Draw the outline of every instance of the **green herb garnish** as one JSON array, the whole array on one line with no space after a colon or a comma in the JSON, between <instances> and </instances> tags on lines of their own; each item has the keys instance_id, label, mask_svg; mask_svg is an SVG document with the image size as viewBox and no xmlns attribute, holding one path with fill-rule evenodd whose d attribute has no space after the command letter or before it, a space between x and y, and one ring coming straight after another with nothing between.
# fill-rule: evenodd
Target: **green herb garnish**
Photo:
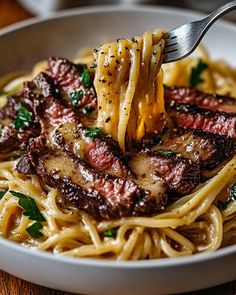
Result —
<instances>
[{"instance_id":1,"label":"green herb garnish","mask_svg":"<svg viewBox=\"0 0 236 295\"><path fill-rule=\"evenodd\" d=\"M230 191L229 196L231 201L236 201L236 183L235 183L230 187Z\"/></svg>"},{"instance_id":2,"label":"green herb garnish","mask_svg":"<svg viewBox=\"0 0 236 295\"><path fill-rule=\"evenodd\" d=\"M97 128L89 128L85 129L85 136L91 138L97 137L101 132L100 128L95 127Z\"/></svg>"},{"instance_id":3,"label":"green herb garnish","mask_svg":"<svg viewBox=\"0 0 236 295\"><path fill-rule=\"evenodd\" d=\"M92 69L85 69L82 74L81 80L84 87L89 88L91 86L92 82L91 75L90 76L91 72L95 71Z\"/></svg>"},{"instance_id":4,"label":"green herb garnish","mask_svg":"<svg viewBox=\"0 0 236 295\"><path fill-rule=\"evenodd\" d=\"M0 201L2 199L7 192L7 190L1 190L0 193Z\"/></svg>"},{"instance_id":5,"label":"green herb garnish","mask_svg":"<svg viewBox=\"0 0 236 295\"><path fill-rule=\"evenodd\" d=\"M103 233L104 237L116 238L117 232L115 229L109 229L107 230Z\"/></svg>"},{"instance_id":6,"label":"green herb garnish","mask_svg":"<svg viewBox=\"0 0 236 295\"><path fill-rule=\"evenodd\" d=\"M70 93L71 101L72 99L72 104L74 107L78 107L80 103L80 101L82 98L84 94L83 95L83 90L80 90Z\"/></svg>"},{"instance_id":7,"label":"green herb garnish","mask_svg":"<svg viewBox=\"0 0 236 295\"><path fill-rule=\"evenodd\" d=\"M34 238L39 238L43 236L42 232L40 231L43 227L44 226L40 223L42 222L36 222L34 223L25 230Z\"/></svg>"},{"instance_id":8,"label":"green herb garnish","mask_svg":"<svg viewBox=\"0 0 236 295\"><path fill-rule=\"evenodd\" d=\"M85 114L91 114L94 110L94 108L90 106L87 106L84 108Z\"/></svg>"},{"instance_id":9,"label":"green herb garnish","mask_svg":"<svg viewBox=\"0 0 236 295\"><path fill-rule=\"evenodd\" d=\"M236 201L236 183L232 185L229 189L229 198L225 200L219 200L217 204L218 208L222 210L225 210L229 204L230 203L233 201Z\"/></svg>"},{"instance_id":10,"label":"green herb garnish","mask_svg":"<svg viewBox=\"0 0 236 295\"><path fill-rule=\"evenodd\" d=\"M165 155L174 155L178 153L172 150L167 150L159 149L161 150L157 150L157 152L162 154Z\"/></svg>"},{"instance_id":11,"label":"green herb garnish","mask_svg":"<svg viewBox=\"0 0 236 295\"><path fill-rule=\"evenodd\" d=\"M28 126L29 128L29 124L32 120L32 113L25 108L24 106L20 105L20 107L17 113L16 118L13 122L14 127L18 130L27 128Z\"/></svg>"},{"instance_id":12,"label":"green herb garnish","mask_svg":"<svg viewBox=\"0 0 236 295\"><path fill-rule=\"evenodd\" d=\"M32 220L42 222L46 220L40 211L34 199L21 193L13 191L10 191L11 194L16 197L19 198L19 203L18 201L19 206L21 206L23 210L23 215L28 216L30 220Z\"/></svg>"},{"instance_id":13,"label":"green herb garnish","mask_svg":"<svg viewBox=\"0 0 236 295\"><path fill-rule=\"evenodd\" d=\"M0 126L0 137L2 135L3 129L4 128L1 124Z\"/></svg>"},{"instance_id":14,"label":"green herb garnish","mask_svg":"<svg viewBox=\"0 0 236 295\"><path fill-rule=\"evenodd\" d=\"M197 66L192 68L191 76L190 79L190 83L191 87L195 87L199 84L205 81L201 78L201 74L208 68L208 65L200 59L198 64Z\"/></svg>"}]
</instances>

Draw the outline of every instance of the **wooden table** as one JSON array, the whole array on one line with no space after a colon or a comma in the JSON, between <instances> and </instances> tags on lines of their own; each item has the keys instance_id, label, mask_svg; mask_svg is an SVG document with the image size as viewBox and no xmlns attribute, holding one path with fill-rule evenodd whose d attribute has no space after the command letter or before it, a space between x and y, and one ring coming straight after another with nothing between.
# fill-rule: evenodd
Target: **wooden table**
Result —
<instances>
[{"instance_id":1,"label":"wooden table","mask_svg":"<svg viewBox=\"0 0 236 295\"><path fill-rule=\"evenodd\" d=\"M53 290L35 285L19 279L4 272L0 270L0 295L71 295L71 293L61 292L62 291ZM0 28L10 24L33 16L30 13L26 11L14 0L0 0ZM236 281L216 287L208 289L190 293L188 294L197 295L236 295Z\"/></svg>"}]
</instances>

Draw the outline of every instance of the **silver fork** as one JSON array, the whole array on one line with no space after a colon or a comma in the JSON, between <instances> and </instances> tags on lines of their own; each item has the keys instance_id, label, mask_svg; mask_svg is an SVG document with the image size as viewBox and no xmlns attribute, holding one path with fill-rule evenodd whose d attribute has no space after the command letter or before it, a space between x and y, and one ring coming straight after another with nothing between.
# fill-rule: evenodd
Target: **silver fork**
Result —
<instances>
[{"instance_id":1,"label":"silver fork","mask_svg":"<svg viewBox=\"0 0 236 295\"><path fill-rule=\"evenodd\" d=\"M168 63L182 59L191 54L196 48L208 30L220 17L233 10L236 9L236 1L231 1L210 14L210 15L200 20L185 24L171 31L166 34L166 44L164 52L165 56L164 63Z\"/></svg>"}]
</instances>

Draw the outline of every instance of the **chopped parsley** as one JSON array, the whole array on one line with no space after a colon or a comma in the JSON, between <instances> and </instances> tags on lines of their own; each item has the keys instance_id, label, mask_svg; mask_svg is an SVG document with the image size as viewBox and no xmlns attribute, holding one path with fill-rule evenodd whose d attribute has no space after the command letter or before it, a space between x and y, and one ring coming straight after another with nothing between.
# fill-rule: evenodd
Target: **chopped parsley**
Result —
<instances>
[{"instance_id":1,"label":"chopped parsley","mask_svg":"<svg viewBox=\"0 0 236 295\"><path fill-rule=\"evenodd\" d=\"M11 194L16 197L19 198L19 202L18 203L21 208L22 206L23 211L23 215L28 216L30 220L38 221L41 222L45 221L45 219L38 207L35 200L32 198L21 193L13 191L10 191Z\"/></svg>"},{"instance_id":2,"label":"chopped parsley","mask_svg":"<svg viewBox=\"0 0 236 295\"><path fill-rule=\"evenodd\" d=\"M21 130L26 128L29 127L29 123L32 121L32 117L33 117L32 113L25 108L24 106L20 105L20 107L16 115L16 119L13 122L14 127L18 130Z\"/></svg>"},{"instance_id":3,"label":"chopped parsley","mask_svg":"<svg viewBox=\"0 0 236 295\"><path fill-rule=\"evenodd\" d=\"M25 230L29 233L27 234L31 235L34 238L39 238L43 236L42 232L40 231L43 227L43 226L41 222L36 222L34 223Z\"/></svg>"},{"instance_id":4,"label":"chopped parsley","mask_svg":"<svg viewBox=\"0 0 236 295\"><path fill-rule=\"evenodd\" d=\"M70 93L70 97L72 101L72 105L75 107L78 107L80 103L80 101L83 97L84 93L83 95L83 90L80 90Z\"/></svg>"},{"instance_id":5,"label":"chopped parsley","mask_svg":"<svg viewBox=\"0 0 236 295\"><path fill-rule=\"evenodd\" d=\"M224 200L219 200L217 205L219 209L225 210L229 204L230 203L233 201L236 201L236 183L234 183L229 189L229 195L228 199Z\"/></svg>"},{"instance_id":6,"label":"chopped parsley","mask_svg":"<svg viewBox=\"0 0 236 295\"><path fill-rule=\"evenodd\" d=\"M173 155L177 154L175 151L171 150L165 150L161 149L156 151L158 151L158 153L165 155Z\"/></svg>"},{"instance_id":7,"label":"chopped parsley","mask_svg":"<svg viewBox=\"0 0 236 295\"><path fill-rule=\"evenodd\" d=\"M86 128L85 131L85 136L91 138L97 137L101 132L100 128L94 127L96 128Z\"/></svg>"},{"instance_id":8,"label":"chopped parsley","mask_svg":"<svg viewBox=\"0 0 236 295\"><path fill-rule=\"evenodd\" d=\"M7 192L7 190L1 190L0 193L0 201L2 199Z\"/></svg>"},{"instance_id":9,"label":"chopped parsley","mask_svg":"<svg viewBox=\"0 0 236 295\"><path fill-rule=\"evenodd\" d=\"M191 87L195 87L199 84L204 82L204 81L201 77L202 73L208 68L208 65L200 59L198 64L197 66L192 68L192 70L190 79L190 83Z\"/></svg>"},{"instance_id":10,"label":"chopped parsley","mask_svg":"<svg viewBox=\"0 0 236 295\"><path fill-rule=\"evenodd\" d=\"M230 195L229 193L230 198L232 201L236 201L236 183L234 183L230 188Z\"/></svg>"},{"instance_id":11,"label":"chopped parsley","mask_svg":"<svg viewBox=\"0 0 236 295\"><path fill-rule=\"evenodd\" d=\"M93 69L85 69L82 74L81 80L84 87L89 88L92 84L91 72L95 72L94 71Z\"/></svg>"},{"instance_id":12,"label":"chopped parsley","mask_svg":"<svg viewBox=\"0 0 236 295\"><path fill-rule=\"evenodd\" d=\"M107 230L103 233L104 237L116 238L117 232L115 229L109 229Z\"/></svg>"},{"instance_id":13,"label":"chopped parsley","mask_svg":"<svg viewBox=\"0 0 236 295\"><path fill-rule=\"evenodd\" d=\"M3 129L4 128L1 124L0 126L0 137L2 135Z\"/></svg>"}]
</instances>

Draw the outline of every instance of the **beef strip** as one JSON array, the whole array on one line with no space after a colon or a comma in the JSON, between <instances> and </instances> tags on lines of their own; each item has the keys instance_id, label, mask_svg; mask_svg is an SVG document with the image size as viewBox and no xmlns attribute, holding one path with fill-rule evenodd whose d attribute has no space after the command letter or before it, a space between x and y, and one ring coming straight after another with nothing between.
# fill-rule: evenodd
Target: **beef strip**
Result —
<instances>
[{"instance_id":1,"label":"beef strip","mask_svg":"<svg viewBox=\"0 0 236 295\"><path fill-rule=\"evenodd\" d=\"M34 108L34 113L37 119L40 123L42 130L42 134L51 126L57 126L60 124L67 122L79 122L79 118L76 114L71 107L66 107L63 103L63 101L60 95L60 92L57 86L51 78L47 74L42 72L38 74L32 82L27 84L27 95L33 99L34 105L33 110Z\"/></svg>"},{"instance_id":2,"label":"beef strip","mask_svg":"<svg viewBox=\"0 0 236 295\"><path fill-rule=\"evenodd\" d=\"M170 150L179 153L186 158L190 159L194 162L199 163L201 169L212 169L225 160L232 156L235 151L235 145L233 141L229 138L215 134L210 133L206 133L199 130L191 130L177 129L167 134L163 137L162 142L153 148L155 150Z\"/></svg>"},{"instance_id":3,"label":"beef strip","mask_svg":"<svg viewBox=\"0 0 236 295\"><path fill-rule=\"evenodd\" d=\"M128 216L151 215L163 210L165 206L166 202L165 185L163 185L163 181L159 179L158 191L156 188L156 194L139 187L135 182L119 178L97 170L93 168L84 161L69 152L60 150L54 146L51 148L47 146L47 139L43 135L30 141L28 152L30 159L35 168L38 175L50 186L58 189L64 196L64 200L67 204L71 204L80 209L84 210L98 220L103 219L108 220Z\"/></svg>"},{"instance_id":4,"label":"beef strip","mask_svg":"<svg viewBox=\"0 0 236 295\"><path fill-rule=\"evenodd\" d=\"M186 129L198 129L202 131L216 134L228 137L236 141L236 113L227 113L216 111L207 110L199 108L193 105L185 104L178 104L172 101L168 106L168 113L170 117L178 127Z\"/></svg>"},{"instance_id":5,"label":"beef strip","mask_svg":"<svg viewBox=\"0 0 236 295\"><path fill-rule=\"evenodd\" d=\"M17 172L21 173L22 174L31 175L35 174L35 170L33 165L32 164L28 155L26 154L24 154L21 158L17 164L16 168Z\"/></svg>"},{"instance_id":6,"label":"beef strip","mask_svg":"<svg viewBox=\"0 0 236 295\"><path fill-rule=\"evenodd\" d=\"M193 162L189 159L184 158L177 154L171 154L167 155L161 153L157 151L146 151L133 156L129 163L133 171L138 175L139 179L142 179L142 183L147 183L148 179L148 185L152 184L152 180L156 177L160 177L166 181L168 186L168 190L170 194L175 196L182 195L189 193L200 183L200 169L198 164Z\"/></svg>"},{"instance_id":7,"label":"beef strip","mask_svg":"<svg viewBox=\"0 0 236 295\"><path fill-rule=\"evenodd\" d=\"M69 151L73 153L78 157L86 161L94 168L116 176L126 178L132 174L127 164L128 159L122 152L118 144L112 138L101 133L97 136L92 138L85 135L88 129L84 128L81 123L80 125L73 123L68 123L60 126L56 129L52 136L55 144L63 150Z\"/></svg>"},{"instance_id":8,"label":"beef strip","mask_svg":"<svg viewBox=\"0 0 236 295\"><path fill-rule=\"evenodd\" d=\"M38 128L30 128L27 130L17 130L13 127L11 126L7 126L2 129L1 133L0 142L0 153L5 153L21 149L26 149L27 146L30 138L35 137L39 135Z\"/></svg>"},{"instance_id":9,"label":"beef strip","mask_svg":"<svg viewBox=\"0 0 236 295\"><path fill-rule=\"evenodd\" d=\"M70 106L75 106L71 98L71 94L75 92L82 91L82 96L79 100L76 106L76 109L80 110L85 114L97 109L97 100L95 90L93 85L94 75L95 75L94 71L88 71L88 70L86 65L76 65L66 59L61 58L57 58L51 57L48 62L48 73L58 84L64 92L63 96ZM91 82L89 85L84 85L82 82L82 77L84 70L87 70L87 74L89 75Z\"/></svg>"},{"instance_id":10,"label":"beef strip","mask_svg":"<svg viewBox=\"0 0 236 295\"><path fill-rule=\"evenodd\" d=\"M182 87L165 87L165 99L169 104L172 100L173 101L180 104L194 104L200 108L208 109L213 111L217 111L229 113L236 112L236 100L233 98L222 96L215 94L210 94L199 91L195 89Z\"/></svg>"},{"instance_id":11,"label":"beef strip","mask_svg":"<svg viewBox=\"0 0 236 295\"><path fill-rule=\"evenodd\" d=\"M32 113L32 101L21 94L21 95L12 96L8 96L6 105L0 109L0 125L1 129L0 136L0 153L10 152L16 150L21 149L25 149L27 145L30 138L38 136L40 134L39 125L35 122L34 117L31 123L30 122L28 127L23 130L19 130L15 129L13 123L21 106L26 107L25 108Z\"/></svg>"}]
</instances>

